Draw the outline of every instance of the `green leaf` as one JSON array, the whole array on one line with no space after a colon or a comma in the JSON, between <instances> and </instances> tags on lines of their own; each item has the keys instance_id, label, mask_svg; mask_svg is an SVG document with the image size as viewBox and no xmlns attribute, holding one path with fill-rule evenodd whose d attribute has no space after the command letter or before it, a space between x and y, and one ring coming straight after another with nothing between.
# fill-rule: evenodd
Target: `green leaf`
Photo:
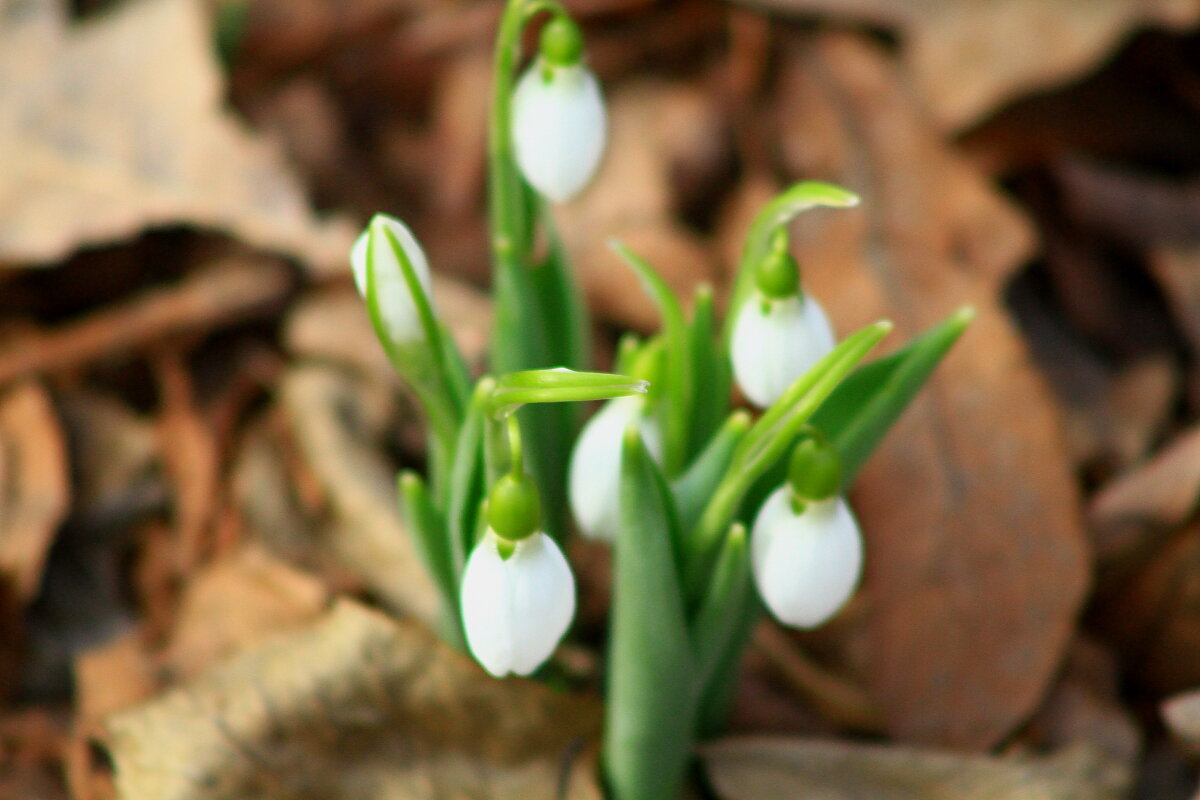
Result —
<instances>
[{"instance_id":1,"label":"green leaf","mask_svg":"<svg viewBox=\"0 0 1200 800\"><path fill-rule=\"evenodd\" d=\"M695 713L694 665L672 541L676 522L670 494L634 426L624 436L620 498L621 525L616 544L603 764L613 800L677 800L692 749Z\"/></svg>"},{"instance_id":2,"label":"green leaf","mask_svg":"<svg viewBox=\"0 0 1200 800\"><path fill-rule=\"evenodd\" d=\"M718 335L711 287L703 284L696 292L688 344L692 366L692 380L693 386L691 422L686 457L689 459L704 449L730 408L731 364L723 342Z\"/></svg>"},{"instance_id":3,"label":"green leaf","mask_svg":"<svg viewBox=\"0 0 1200 800\"><path fill-rule=\"evenodd\" d=\"M738 628L738 623L751 588L747 535L746 527L736 522L726 536L710 582L692 625L696 665L696 680L705 687L725 659Z\"/></svg>"},{"instance_id":4,"label":"green leaf","mask_svg":"<svg viewBox=\"0 0 1200 800\"><path fill-rule=\"evenodd\" d=\"M818 207L835 208L849 208L859 204L859 197L854 193L828 183L813 181L805 181L793 185L769 202L759 213L753 221L744 246L726 316L724 341L728 341L738 311L753 289L755 268L770 251L771 238L777 228L788 223L793 218L804 211Z\"/></svg>"},{"instance_id":5,"label":"green leaf","mask_svg":"<svg viewBox=\"0 0 1200 800\"><path fill-rule=\"evenodd\" d=\"M850 485L871 453L927 380L933 370L969 325L975 314L973 307L962 306L942 322L894 353L862 367L844 381L814 416L812 422L834 445L842 459L843 488Z\"/></svg>"},{"instance_id":6,"label":"green leaf","mask_svg":"<svg viewBox=\"0 0 1200 800\"><path fill-rule=\"evenodd\" d=\"M729 415L725 423L708 444L704 451L694 460L685 473L673 482L672 486L682 530L690 530L697 522L705 505L712 496L727 471L735 450L751 426L751 416L744 410L738 410Z\"/></svg>"},{"instance_id":7,"label":"green leaf","mask_svg":"<svg viewBox=\"0 0 1200 800\"><path fill-rule=\"evenodd\" d=\"M474 539L474 516L479 498L483 493L482 449L488 410L488 400L494 387L494 380L486 376L477 383L464 423L459 431L448 483L445 505L451 557L456 584L460 581L467 553Z\"/></svg>"},{"instance_id":8,"label":"green leaf","mask_svg":"<svg viewBox=\"0 0 1200 800\"><path fill-rule=\"evenodd\" d=\"M442 518L435 507L423 481L415 472L403 471L398 476L397 485L403 519L412 537L419 556L442 594L445 605L452 609L458 609L458 583L450 552L450 544Z\"/></svg>"},{"instance_id":9,"label":"green leaf","mask_svg":"<svg viewBox=\"0 0 1200 800\"><path fill-rule=\"evenodd\" d=\"M489 407L492 415L505 416L523 404L601 400L646 393L649 383L628 376L596 372L579 372L559 368L555 369L531 370L510 373L499 378L489 400Z\"/></svg>"},{"instance_id":10,"label":"green leaf","mask_svg":"<svg viewBox=\"0 0 1200 800\"><path fill-rule=\"evenodd\" d=\"M608 244L637 274L645 291L654 301L662 319L665 354L664 364L665 392L668 405L665 421L663 462L666 474L672 478L682 469L690 436L690 422L694 389L689 329L681 304L673 291L653 268L621 242L613 240Z\"/></svg>"}]
</instances>

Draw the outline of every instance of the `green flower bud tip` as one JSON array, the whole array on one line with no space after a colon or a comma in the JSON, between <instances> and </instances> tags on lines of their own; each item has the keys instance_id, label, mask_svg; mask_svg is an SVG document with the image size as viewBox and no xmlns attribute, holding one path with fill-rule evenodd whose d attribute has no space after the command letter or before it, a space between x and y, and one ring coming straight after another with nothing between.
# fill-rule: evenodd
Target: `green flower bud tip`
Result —
<instances>
[{"instance_id":1,"label":"green flower bud tip","mask_svg":"<svg viewBox=\"0 0 1200 800\"><path fill-rule=\"evenodd\" d=\"M566 15L557 15L545 25L540 35L540 55L551 65L563 67L575 65L580 61L584 46L583 35L577 24Z\"/></svg>"},{"instance_id":2,"label":"green flower bud tip","mask_svg":"<svg viewBox=\"0 0 1200 800\"><path fill-rule=\"evenodd\" d=\"M514 542L528 537L538 530L541 514L539 494L531 478L525 473L514 474L510 473L500 478L493 486L489 494L487 513L490 527L502 539Z\"/></svg>"},{"instance_id":3,"label":"green flower bud tip","mask_svg":"<svg viewBox=\"0 0 1200 800\"><path fill-rule=\"evenodd\" d=\"M814 437L803 439L794 449L789 466L788 478L794 497L801 501L818 501L825 500L837 494L840 488L842 473L840 458L832 446Z\"/></svg>"}]
</instances>

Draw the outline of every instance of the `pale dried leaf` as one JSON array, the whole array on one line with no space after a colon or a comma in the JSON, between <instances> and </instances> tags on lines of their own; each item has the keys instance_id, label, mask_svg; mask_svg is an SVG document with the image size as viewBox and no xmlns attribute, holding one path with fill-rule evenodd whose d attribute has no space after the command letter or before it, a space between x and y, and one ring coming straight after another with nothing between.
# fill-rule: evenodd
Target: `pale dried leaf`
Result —
<instances>
[{"instance_id":1,"label":"pale dried leaf","mask_svg":"<svg viewBox=\"0 0 1200 800\"><path fill-rule=\"evenodd\" d=\"M886 54L860 37L823 33L791 43L783 73L779 125L792 175L830 179L863 195L861 210L808 213L793 226L793 242L809 288L826 305L838 330L844 334L883 316L895 320L900 341L932 325L963 303L975 304L979 316L861 474L853 499L867 538L865 590L868 622L855 651L864 656L861 668L892 734L911 741L984 749L1002 740L1033 711L1058 667L1086 592L1089 570L1087 547L1076 512L1079 501L1055 407L998 300L1005 281L1031 252L1028 224L940 140Z\"/></svg>"},{"instance_id":2,"label":"pale dried leaf","mask_svg":"<svg viewBox=\"0 0 1200 800\"><path fill-rule=\"evenodd\" d=\"M1162 704L1161 711L1163 719L1174 736L1192 751L1200 752L1200 689L1195 689L1169 698Z\"/></svg>"},{"instance_id":3,"label":"pale dried leaf","mask_svg":"<svg viewBox=\"0 0 1200 800\"><path fill-rule=\"evenodd\" d=\"M318 223L275 146L253 135L223 107L223 85L201 4L192 0L135 0L73 28L67 25L65 3L47 0L7 3L0 11L0 154L0 263L51 264L82 246L128 238L151 226L189 224L227 232L251 244L297 258L316 267L342 269L352 234L344 223Z\"/></svg>"},{"instance_id":4,"label":"pale dried leaf","mask_svg":"<svg viewBox=\"0 0 1200 800\"><path fill-rule=\"evenodd\" d=\"M67 514L70 491L66 448L60 424L45 390L38 383L26 382L12 386L0 396L0 579L10 581L17 596L23 603L32 600L38 589L49 550L59 524Z\"/></svg>"},{"instance_id":5,"label":"pale dried leaf","mask_svg":"<svg viewBox=\"0 0 1200 800\"><path fill-rule=\"evenodd\" d=\"M209 564L191 576L181 599L177 619L164 655L164 662L175 674L185 678L197 675L219 660L250 646L271 634L299 627L313 620L327 604L328 594L321 582L274 557L260 546L249 544Z\"/></svg>"},{"instance_id":6,"label":"pale dried leaf","mask_svg":"<svg viewBox=\"0 0 1200 800\"><path fill-rule=\"evenodd\" d=\"M579 745L598 735L600 706L589 698L557 693L525 680L494 681L465 656L452 651L419 626L399 623L345 600L310 627L272 640L213 670L189 686L106 720L107 744L115 764L119 795L127 800L269 800L273 798L337 800L404 800L433 797L599 800L600 794L590 774L570 769ZM563 794L559 782L570 774Z\"/></svg>"},{"instance_id":7,"label":"pale dried leaf","mask_svg":"<svg viewBox=\"0 0 1200 800\"><path fill-rule=\"evenodd\" d=\"M1124 781L1097 752L1087 747L1075 747L1048 758L998 758L958 755L945 752L810 740L754 738L739 738L717 742L702 748L703 763L722 800L1117 800L1124 796Z\"/></svg>"}]
</instances>

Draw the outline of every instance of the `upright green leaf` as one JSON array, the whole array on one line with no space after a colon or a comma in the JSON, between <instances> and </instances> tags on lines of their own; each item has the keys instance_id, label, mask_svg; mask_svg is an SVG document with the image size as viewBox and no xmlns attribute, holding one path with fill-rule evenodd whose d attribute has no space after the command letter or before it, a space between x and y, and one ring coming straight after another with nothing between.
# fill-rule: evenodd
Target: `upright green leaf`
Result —
<instances>
[{"instance_id":1,"label":"upright green leaf","mask_svg":"<svg viewBox=\"0 0 1200 800\"><path fill-rule=\"evenodd\" d=\"M614 800L677 800L691 750L695 709L693 661L672 539L677 522L669 493L653 459L648 454L634 426L625 434L621 475L621 526L616 546L603 762Z\"/></svg>"},{"instance_id":2,"label":"upright green leaf","mask_svg":"<svg viewBox=\"0 0 1200 800\"><path fill-rule=\"evenodd\" d=\"M731 398L731 364L723 342L718 334L711 286L701 285L695 295L692 322L689 329L689 347L692 370L693 391L691 423L686 457L691 458L705 447L729 410Z\"/></svg>"},{"instance_id":3,"label":"upright green leaf","mask_svg":"<svg viewBox=\"0 0 1200 800\"><path fill-rule=\"evenodd\" d=\"M964 305L943 321L893 354L861 367L841 384L813 417L813 423L837 448L843 464L843 486L849 486L871 453L927 380L933 370L969 325L975 313L973 308Z\"/></svg>"}]
</instances>

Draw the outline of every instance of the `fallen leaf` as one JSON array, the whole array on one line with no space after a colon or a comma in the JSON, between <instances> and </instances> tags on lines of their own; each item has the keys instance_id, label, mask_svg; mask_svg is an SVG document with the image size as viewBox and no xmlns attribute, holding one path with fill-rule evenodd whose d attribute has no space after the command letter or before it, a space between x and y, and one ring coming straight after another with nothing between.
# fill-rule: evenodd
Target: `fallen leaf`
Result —
<instances>
[{"instance_id":1,"label":"fallen leaf","mask_svg":"<svg viewBox=\"0 0 1200 800\"><path fill-rule=\"evenodd\" d=\"M342 269L353 234L344 222L318 223L276 147L253 134L224 108L222 79L201 4L190 0L135 0L73 27L67 23L67 3L51 0L6 5L0 16L0 149L6 156L0 168L0 262L26 265L51 264L79 247L129 238L146 227L185 224L225 231L255 246L290 256L319 269Z\"/></svg>"},{"instance_id":2,"label":"fallen leaf","mask_svg":"<svg viewBox=\"0 0 1200 800\"><path fill-rule=\"evenodd\" d=\"M1003 286L1032 250L1029 226L981 177L944 145L885 52L860 36L826 33L792 39L782 68L778 121L784 156L793 176L831 180L862 195L862 209L804 214L792 227L792 242L809 288L829 310L838 330L846 333L884 316L895 321L898 342L931 326L964 302L976 306L977 319L860 475L853 499L866 536L865 616L861 669L892 735L908 741L982 749L998 744L1031 714L1058 669L1087 589L1090 563L1077 511L1079 499L1055 406L1000 303Z\"/></svg>"},{"instance_id":3,"label":"fallen leaf","mask_svg":"<svg viewBox=\"0 0 1200 800\"><path fill-rule=\"evenodd\" d=\"M1161 710L1162 717L1173 736L1194 753L1200 753L1200 689L1194 689L1171 697L1162 703Z\"/></svg>"},{"instance_id":4,"label":"fallen leaf","mask_svg":"<svg viewBox=\"0 0 1200 800\"><path fill-rule=\"evenodd\" d=\"M158 686L154 671L154 663L141 631L131 629L107 642L87 649L76 656L74 668L76 712L81 721L90 722L108 714L134 706L148 699L156 693Z\"/></svg>"},{"instance_id":5,"label":"fallen leaf","mask_svg":"<svg viewBox=\"0 0 1200 800\"><path fill-rule=\"evenodd\" d=\"M271 634L300 627L316 618L326 605L328 593L316 579L284 563L260 546L248 544L202 568L191 576L181 597L177 620L163 655L163 661L175 675L185 678L194 677L221 659L257 643Z\"/></svg>"},{"instance_id":6,"label":"fallen leaf","mask_svg":"<svg viewBox=\"0 0 1200 800\"><path fill-rule=\"evenodd\" d=\"M901 50L918 94L943 128L962 129L1014 97L1059 85L1092 66L1134 29L1154 25L1186 31L1200 16L1200 6L1193 0L1090 0L1084 4L1069 0L899 0L739 0L747 4L792 13L846 19L896 30L903 44Z\"/></svg>"},{"instance_id":7,"label":"fallen leaf","mask_svg":"<svg viewBox=\"0 0 1200 800\"><path fill-rule=\"evenodd\" d=\"M108 717L104 742L114 762L119 796L131 800L217 800L292 798L403 800L415 797L488 797L497 800L601 800L593 772L571 768L581 745L598 736L600 707L592 698L554 692L528 680L493 681L467 657L451 650L418 625L398 623L352 602L343 600L309 627L270 639L187 685L138 708Z\"/></svg>"},{"instance_id":8,"label":"fallen leaf","mask_svg":"<svg viewBox=\"0 0 1200 800\"><path fill-rule=\"evenodd\" d=\"M1187 522L1200 504L1200 428L1194 428L1178 437L1152 458L1100 488L1089 503L1088 514L1098 561L1101 566L1129 566L1129 560L1161 540L1163 535Z\"/></svg>"},{"instance_id":9,"label":"fallen leaf","mask_svg":"<svg viewBox=\"0 0 1200 800\"><path fill-rule=\"evenodd\" d=\"M28 604L38 591L47 557L59 525L66 515L71 500L66 447L60 423L45 390L34 382L25 382L13 386L0 395L0 546L0 579L10 582L19 600Z\"/></svg>"},{"instance_id":10,"label":"fallen leaf","mask_svg":"<svg viewBox=\"0 0 1200 800\"><path fill-rule=\"evenodd\" d=\"M1072 748L1047 758L997 758L951 754L945 752L814 740L747 737L720 741L702 747L703 764L721 800L959 800L1118 800L1125 796L1125 781L1106 764L1105 759L1087 746Z\"/></svg>"}]
</instances>

